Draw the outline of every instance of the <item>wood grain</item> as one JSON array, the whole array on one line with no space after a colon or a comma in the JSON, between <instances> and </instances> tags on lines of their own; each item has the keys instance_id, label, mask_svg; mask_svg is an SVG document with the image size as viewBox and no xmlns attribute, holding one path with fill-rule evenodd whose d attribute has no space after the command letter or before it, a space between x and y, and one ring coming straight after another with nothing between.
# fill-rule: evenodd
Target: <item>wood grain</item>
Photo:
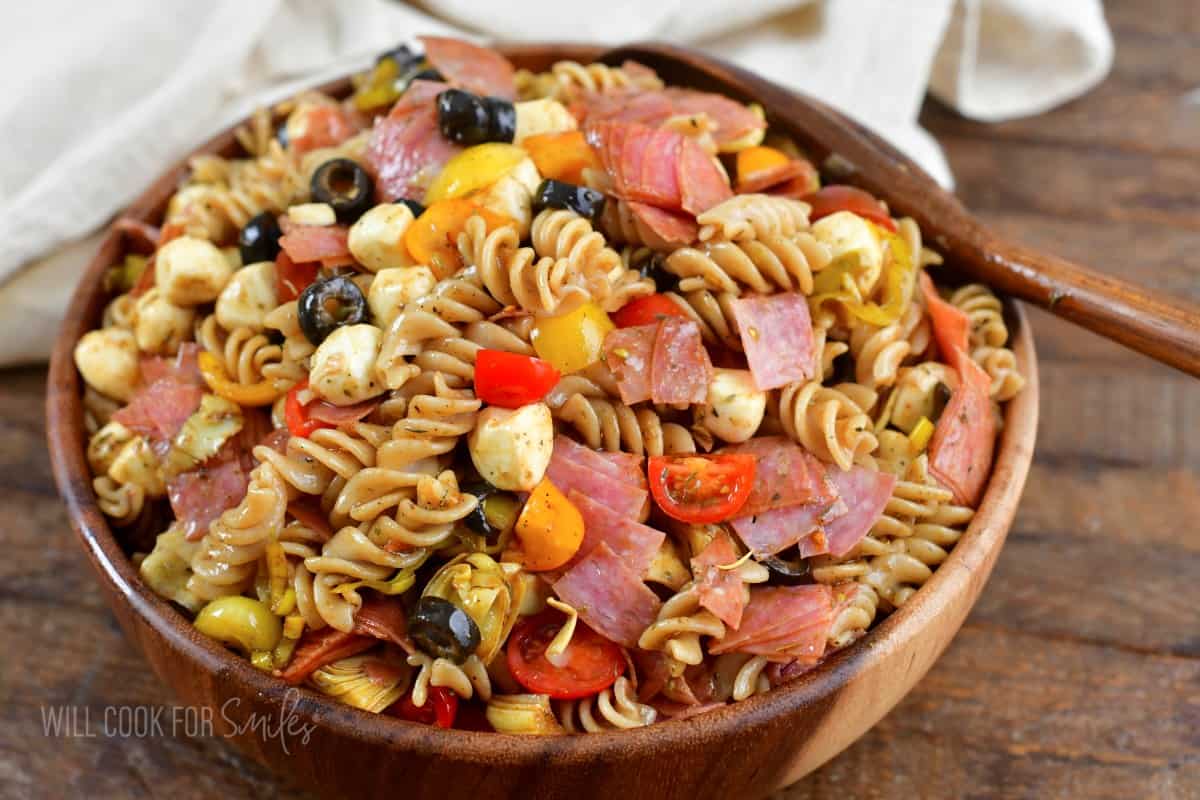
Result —
<instances>
[{"instance_id":1,"label":"wood grain","mask_svg":"<svg viewBox=\"0 0 1200 800\"><path fill-rule=\"evenodd\" d=\"M1200 552L1200 384L1046 314L1034 313L1043 383L1042 427L1034 469L1009 543L977 608L948 650L903 704L842 755L779 796L785 800L914 797L1044 798L1200 798L1200 730L1196 562L1188 573L1164 563ZM4 499L0 587L0 798L310 798L306 793L281 783L219 738L71 739L42 736L41 705L76 703L101 713L107 704L169 705L171 696L119 633L56 500L44 445L40 371L0 372L0 491ZM999 231L1103 269L1127 270L1132 280L1149 282L1171 276L1169 289L1200 291L1196 230L1171 220L1138 223L1113 221L1100 151L1132 145L1151 156L1200 143L1200 122L1168 126L1184 92L1200 85L1200 19L1189 0L1143 4L1128 0L1106 6L1117 40L1117 71L1096 93L1051 114L999 126L976 126L930 103L923 119L947 149L965 203ZM1043 177L1020 158L1022 142L1058 143L1059 177L1072 179L1077 204L1092 203L1100 216L1078 218L990 203L989 186L997 181L1038 182ZM1184 614L1134 600L1166 578ZM1071 563L1064 577L1042 550L1058 542L1056 564ZM1160 115L1144 125L1135 110L1160 108ZM1072 392L1080 380L1097 388L1082 394Z\"/></svg>"}]
</instances>

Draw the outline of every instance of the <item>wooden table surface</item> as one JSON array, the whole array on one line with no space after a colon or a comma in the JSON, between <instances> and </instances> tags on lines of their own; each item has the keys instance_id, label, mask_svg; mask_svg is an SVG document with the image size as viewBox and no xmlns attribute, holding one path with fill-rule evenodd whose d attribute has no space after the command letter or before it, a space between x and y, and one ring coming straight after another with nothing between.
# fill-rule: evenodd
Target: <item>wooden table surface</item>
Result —
<instances>
[{"instance_id":1,"label":"wooden table surface","mask_svg":"<svg viewBox=\"0 0 1200 800\"><path fill-rule=\"evenodd\" d=\"M845 753L784 793L780 798L981 797L1200 798L1200 383L1038 312L1033 312L1043 383L1039 445L1020 513L990 583L960 634L931 672L897 709ZM1200 87L1200 16L1191 0L1147 4L1129 0L1107 7L1117 41L1116 68L1104 85L1082 100L1035 119L989 126L969 122L930 102L922 118L949 154L963 200L998 230L1031 244L1200 302L1200 95L1185 96ZM95 733L107 706L165 707L172 699L122 638L76 545L56 494L44 445L41 370L0 372L0 490L2 494L0 601L0 797L305 798L219 740L168 735L147 738L57 737L43 735L43 708L69 706L90 709Z\"/></svg>"}]
</instances>

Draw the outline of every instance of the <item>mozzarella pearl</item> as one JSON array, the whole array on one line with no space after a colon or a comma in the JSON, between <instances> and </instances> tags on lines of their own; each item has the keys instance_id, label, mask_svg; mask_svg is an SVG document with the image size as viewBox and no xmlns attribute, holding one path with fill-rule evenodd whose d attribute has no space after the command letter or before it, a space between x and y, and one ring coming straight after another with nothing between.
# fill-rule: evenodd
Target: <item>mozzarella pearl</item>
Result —
<instances>
[{"instance_id":1,"label":"mozzarella pearl","mask_svg":"<svg viewBox=\"0 0 1200 800\"><path fill-rule=\"evenodd\" d=\"M129 401L140 376L138 345L133 333L123 328L106 328L92 331L84 335L77 344L74 351L74 361L85 382L94 389L104 395L117 400Z\"/></svg>"},{"instance_id":2,"label":"mozzarella pearl","mask_svg":"<svg viewBox=\"0 0 1200 800\"><path fill-rule=\"evenodd\" d=\"M375 206L361 216L349 229L348 246L355 259L372 273L390 268L404 267L413 263L403 239L414 218L412 211L404 204L385 203Z\"/></svg>"},{"instance_id":3,"label":"mozzarella pearl","mask_svg":"<svg viewBox=\"0 0 1200 800\"><path fill-rule=\"evenodd\" d=\"M233 275L233 267L220 249L206 240L188 236L183 236L175 239L160 248L157 254L155 269L156 286L167 300L178 306L192 306L214 301Z\"/></svg>"},{"instance_id":4,"label":"mozzarella pearl","mask_svg":"<svg viewBox=\"0 0 1200 800\"><path fill-rule=\"evenodd\" d=\"M492 485L507 491L531 491L543 478L551 458L553 446L553 422L549 408L544 403L534 403L513 410L491 406L480 412L475 428L468 437L469 453L478 473Z\"/></svg>"},{"instance_id":5,"label":"mozzarella pearl","mask_svg":"<svg viewBox=\"0 0 1200 800\"><path fill-rule=\"evenodd\" d=\"M516 103L515 110L517 119L514 143L518 144L529 136L575 130L578 126L576 119L560 102L547 98Z\"/></svg>"},{"instance_id":6,"label":"mozzarella pearl","mask_svg":"<svg viewBox=\"0 0 1200 800\"><path fill-rule=\"evenodd\" d=\"M698 408L696 414L698 423L722 440L733 443L746 441L751 438L761 425L764 416L767 396L765 392L757 390L750 371L718 368L713 370L713 376L708 389L706 404Z\"/></svg>"},{"instance_id":7,"label":"mozzarella pearl","mask_svg":"<svg viewBox=\"0 0 1200 800\"><path fill-rule=\"evenodd\" d=\"M216 300L215 311L217 321L228 331L244 326L258 332L263 329L265 317L278 305L276 290L274 262L265 261L246 266L235 273Z\"/></svg>"},{"instance_id":8,"label":"mozzarella pearl","mask_svg":"<svg viewBox=\"0 0 1200 800\"><path fill-rule=\"evenodd\" d=\"M878 236L868 221L849 211L840 211L821 219L812 226L812 234L820 242L828 246L835 261L844 258L856 260L859 266L854 275L862 292L869 292L877 280L882 269L883 252Z\"/></svg>"},{"instance_id":9,"label":"mozzarella pearl","mask_svg":"<svg viewBox=\"0 0 1200 800\"><path fill-rule=\"evenodd\" d=\"M487 189L475 196L480 205L492 212L515 220L518 224L519 234L523 239L528 235L532 220L532 205L533 197L541 181L541 176L531 158L524 158Z\"/></svg>"},{"instance_id":10,"label":"mozzarella pearl","mask_svg":"<svg viewBox=\"0 0 1200 800\"><path fill-rule=\"evenodd\" d=\"M298 225L315 226L321 227L337 224L336 211L328 203L307 203L292 206L288 209L287 213L290 220Z\"/></svg>"},{"instance_id":11,"label":"mozzarella pearl","mask_svg":"<svg viewBox=\"0 0 1200 800\"><path fill-rule=\"evenodd\" d=\"M329 334L312 356L310 375L310 387L315 395L337 405L351 405L368 399L380 393L385 388L376 378L375 363L379 353L382 336L380 329L369 323L339 327Z\"/></svg>"},{"instance_id":12,"label":"mozzarella pearl","mask_svg":"<svg viewBox=\"0 0 1200 800\"><path fill-rule=\"evenodd\" d=\"M175 354L181 343L190 337L196 313L192 308L179 306L168 300L162 291L156 287L151 289L139 299L135 309L135 323L134 332L138 348L144 352L162 355Z\"/></svg>"}]
</instances>

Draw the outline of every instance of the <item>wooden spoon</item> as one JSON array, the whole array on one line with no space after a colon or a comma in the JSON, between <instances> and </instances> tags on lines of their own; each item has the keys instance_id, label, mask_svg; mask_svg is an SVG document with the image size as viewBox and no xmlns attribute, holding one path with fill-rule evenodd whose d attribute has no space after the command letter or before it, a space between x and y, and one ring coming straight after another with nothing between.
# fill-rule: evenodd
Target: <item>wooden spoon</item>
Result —
<instances>
[{"instance_id":1,"label":"wooden spoon","mask_svg":"<svg viewBox=\"0 0 1200 800\"><path fill-rule=\"evenodd\" d=\"M746 100L755 100L773 111L771 125L785 129L837 182L852 183L885 200L895 215L912 217L954 268L1007 294L1035 304L1092 331L1192 375L1200 378L1200 307L1002 239L975 219L954 196L940 187L928 174L882 139L818 100L786 89L735 66L685 48L650 41L607 51L600 60L614 65L630 58L655 69L667 82L718 91Z\"/></svg>"}]
</instances>

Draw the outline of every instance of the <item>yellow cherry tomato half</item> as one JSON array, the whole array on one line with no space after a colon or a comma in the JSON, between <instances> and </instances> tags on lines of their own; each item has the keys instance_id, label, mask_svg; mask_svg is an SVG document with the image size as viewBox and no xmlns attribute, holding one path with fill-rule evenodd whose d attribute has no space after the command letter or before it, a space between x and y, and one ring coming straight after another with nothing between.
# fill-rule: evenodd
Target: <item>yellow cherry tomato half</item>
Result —
<instances>
[{"instance_id":1,"label":"yellow cherry tomato half","mask_svg":"<svg viewBox=\"0 0 1200 800\"><path fill-rule=\"evenodd\" d=\"M480 207L473 199L462 197L431 203L422 214L407 229L404 236L405 246L416 263L429 266L439 280L457 272L463 265L457 242L459 234L462 233L469 218L477 214L485 220L487 231L492 231L504 225L516 225L515 220Z\"/></svg>"},{"instance_id":2,"label":"yellow cherry tomato half","mask_svg":"<svg viewBox=\"0 0 1200 800\"><path fill-rule=\"evenodd\" d=\"M425 200L426 205L431 205L440 201L464 197L494 184L526 157L526 152L520 147L503 143L486 143L468 148L452 158L443 168L427 189Z\"/></svg>"},{"instance_id":3,"label":"yellow cherry tomato half","mask_svg":"<svg viewBox=\"0 0 1200 800\"><path fill-rule=\"evenodd\" d=\"M607 314L595 303L586 303L563 315L538 319L534 326L531 337L534 350L541 359L550 362L561 374L570 374L586 368L601 358L605 338L615 327Z\"/></svg>"}]
</instances>

